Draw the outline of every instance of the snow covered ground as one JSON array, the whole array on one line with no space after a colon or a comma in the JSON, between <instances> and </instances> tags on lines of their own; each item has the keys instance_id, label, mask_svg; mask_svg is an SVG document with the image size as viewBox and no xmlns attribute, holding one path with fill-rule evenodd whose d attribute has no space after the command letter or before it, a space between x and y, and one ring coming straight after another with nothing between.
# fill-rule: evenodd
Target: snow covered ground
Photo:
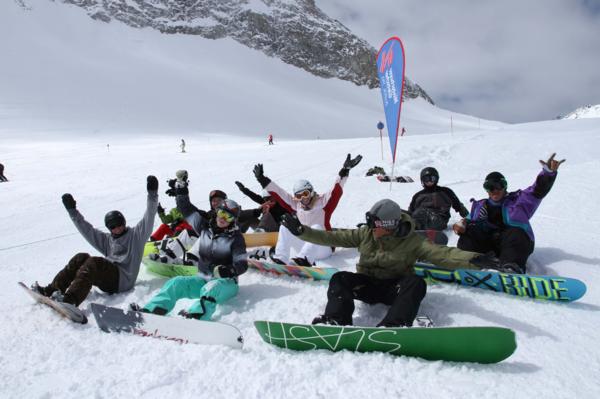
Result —
<instances>
[{"instance_id":1,"label":"snow covered ground","mask_svg":"<svg viewBox=\"0 0 600 399\"><path fill-rule=\"evenodd\" d=\"M319 191L328 190L347 153L365 155L361 164L353 171L332 222L337 227L351 227L363 220L364 212L378 199L390 197L405 207L420 184L383 184L363 174L373 165L389 166L389 157L382 163L378 138L331 140L279 141L274 147L257 140L229 137L225 140L201 135L188 139L188 154L177 153L177 140L171 137L126 136L77 139L29 142L26 138L2 141L2 156L11 182L0 184L0 202L4 207L0 219L0 293L3 303L12 309L0 314L0 386L4 397L271 397L415 397L507 397L517 392L524 397L552 391L552 397L597 397L600 353L596 345L600 313L599 235L600 219L592 205L599 178L600 121L586 120L544 122L511 126L498 130L401 138L396 172L417 177L421 168L431 164L441 171L441 183L454 189L463 202L483 196L482 179L491 170L500 170L507 176L510 189L522 188L531 183L540 168L538 160L556 151L568 161L562 166L556 184L535 215L533 224L537 237L536 250L528 263L531 273L571 276L585 281L589 291L580 301L570 304L545 303L448 285L431 286L420 310L434 319L439 326L502 326L515 330L519 346L513 356L498 365L456 364L378 354L313 352L305 353L282 350L263 343L251 323L260 319L308 322L325 308L326 284L291 278L276 278L250 271L240 278L240 295L218 310L215 319L238 326L246 339L244 350L189 345L100 332L93 319L86 325L73 325L33 302L18 288L16 281L47 283L74 253L92 250L75 229L62 206L61 193L72 192L82 213L95 225L101 226L105 211L120 208L132 224L142 216L145 199L145 175L152 174L159 176L162 205L173 206L173 200L163 194L166 180L179 168L189 169L192 201L206 207L209 189L220 188L249 208L253 204L239 193L233 182L239 180L258 190L250 169L256 162L264 162L266 175L290 188L296 178L308 177ZM144 303L165 281L142 270L135 291L108 297L95 289L81 307L88 312L90 301L125 308L131 302ZM385 306L357 305L355 324L374 325L384 314ZM351 271L357 259L356 250L340 250L323 264ZM176 311L189 303L181 300Z\"/></svg>"},{"instance_id":2,"label":"snow covered ground","mask_svg":"<svg viewBox=\"0 0 600 399\"><path fill-rule=\"evenodd\" d=\"M10 182L0 184L0 299L6 309L0 313L0 396L8 398L157 397L330 398L376 397L481 398L551 395L556 398L596 398L599 394L600 351L596 345L600 320L600 248L600 217L593 205L600 181L600 119L565 120L509 125L454 114L454 132L450 132L449 113L418 101L405 103L402 120L409 134L399 141L396 173L417 177L421 168L432 165L440 171L442 184L452 187L463 202L484 196L482 181L487 172L498 169L507 176L510 190L529 186L540 169L539 161L556 151L559 159L566 158L555 185L532 219L538 242L529 262L530 273L577 277L588 285L587 295L573 304L546 303L446 285L431 286L420 310L441 326L504 326L516 331L518 347L514 355L498 365L459 364L377 354L286 351L264 344L252 325L256 319L308 322L325 308L327 284L292 278L276 278L250 271L240 277L240 294L217 311L214 319L238 326L245 338L244 350L190 345L101 332L91 317L89 325L73 325L33 302L17 287L17 281L47 283L77 251L94 252L73 227L59 198L65 191L73 194L82 213L92 224L102 227L105 212L119 208L133 225L144 212L146 175L155 174L160 180L160 200L166 208L175 203L162 192L177 168L190 172L192 202L207 208L208 191L219 187L247 208L254 205L237 190L235 179L259 190L251 171L254 163L264 163L266 175L289 188L297 178L309 178L320 193L329 189L347 153L364 155L363 161L352 173L331 223L337 227L352 227L363 220L365 211L380 198L392 198L406 208L419 183L385 185L363 175L374 164L390 168L388 145L384 142L384 162L375 123L383 118L379 94L344 82L316 78L228 41L211 42L183 36L168 36L90 20L78 9L43 0L25 0L30 12L9 1L0 3L0 48L6 49L0 69L0 158ZM88 314L91 301L124 308L131 302L145 303L165 281L142 270L135 290L109 297L94 289L82 307ZM384 315L386 307L358 304L354 323L374 326ZM353 250L339 250L322 265L353 270L358 254ZM276 146L266 146L266 132L274 133ZM187 154L178 153L180 138L186 138ZM181 300L176 311L190 303Z\"/></svg>"}]
</instances>

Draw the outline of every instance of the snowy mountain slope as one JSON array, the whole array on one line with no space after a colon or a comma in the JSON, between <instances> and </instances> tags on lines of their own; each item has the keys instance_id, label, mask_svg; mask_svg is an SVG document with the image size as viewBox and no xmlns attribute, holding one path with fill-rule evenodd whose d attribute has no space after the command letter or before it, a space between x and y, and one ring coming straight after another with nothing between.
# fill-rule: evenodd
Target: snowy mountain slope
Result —
<instances>
[{"instance_id":1,"label":"snowy mountain slope","mask_svg":"<svg viewBox=\"0 0 600 399\"><path fill-rule=\"evenodd\" d=\"M600 118L600 104L594 105L590 105L585 106L579 108L565 115L560 119L570 119L591 118Z\"/></svg>"},{"instance_id":2,"label":"snowy mountain slope","mask_svg":"<svg viewBox=\"0 0 600 399\"><path fill-rule=\"evenodd\" d=\"M90 19L82 8L41 0L26 0L31 9L25 10L13 1L0 3L0 40L5 56L0 64L0 116L3 121L0 134L6 135L26 129L30 134L43 135L49 130L75 134L120 133L132 132L191 136L199 132L230 133L242 136L264 137L271 132L277 138L306 138L365 137L377 135L376 123L384 118L379 90L372 90L335 79L322 79L244 46L230 39L210 40L195 36L162 34L150 29L134 29L120 23L106 23ZM403 111L403 122L409 134L448 132L450 128L450 114L422 101L406 101ZM499 122L480 121L475 117L453 114L454 130L502 126Z\"/></svg>"},{"instance_id":3,"label":"snowy mountain slope","mask_svg":"<svg viewBox=\"0 0 600 399\"><path fill-rule=\"evenodd\" d=\"M233 182L237 179L258 190L250 169L256 162L264 162L266 175L289 188L297 178L309 178L319 192L328 190L347 153L365 155L361 164L353 170L332 220L334 226L351 227L363 220L365 211L377 200L391 197L405 207L420 184L385 185L363 175L371 165L389 166L388 148L382 163L379 138L285 141L268 146L261 140L230 136L198 135L188 140L188 154L178 154L177 140L170 136L97 134L92 137L74 136L69 132L46 132L46 140L30 142L24 129L19 137L2 141L2 158L10 182L0 184L0 237L0 295L4 304L15 308L0 314L0 382L4 397L172 397L189 398L204 397L289 398L416 397L438 398L459 397L498 398L514 395L535 396L547 391L557 398L593 398L600 394L595 378L600 370L600 351L595 344L600 321L599 218L593 207L600 167L600 122L596 119L554 121L443 135L408 136L400 139L396 172L417 177L421 168L431 164L440 170L442 184L450 186L463 202L484 196L481 179L492 169L505 173L511 190L528 186L541 168L538 161L557 151L559 159L566 158L555 185L532 220L537 239L536 250L528 264L532 273L565 275L586 281L588 292L580 301L570 304L543 303L453 286L431 286L420 310L442 326L494 325L514 329L518 343L517 353L498 365L455 364L377 354L330 353L326 352L300 353L277 349L262 342L251 323L259 319L307 322L324 309L327 285L293 278L274 278L250 271L240 277L240 295L218 309L215 319L236 325L245 336L245 348L239 351L218 347L187 346L126 335L104 334L93 323L76 327L35 304L16 286L18 280L48 282L70 257L81 250L94 252L76 231L60 202L61 193L72 192L84 217L101 228L104 212L120 208L132 225L141 217L145 203L145 176L152 173L159 177L161 203L173 207L173 200L164 195L165 181L179 168L189 169L191 201L205 207L209 190L220 187L248 208L253 204L239 194ZM87 311L91 301L126 308L130 302L145 302L165 281L142 271L134 291L108 297L95 289L81 307ZM387 307L357 304L355 324L373 325L381 319ZM352 271L357 258L356 250L339 250L323 264ZM181 301L175 311L185 307L190 301Z\"/></svg>"}]
</instances>

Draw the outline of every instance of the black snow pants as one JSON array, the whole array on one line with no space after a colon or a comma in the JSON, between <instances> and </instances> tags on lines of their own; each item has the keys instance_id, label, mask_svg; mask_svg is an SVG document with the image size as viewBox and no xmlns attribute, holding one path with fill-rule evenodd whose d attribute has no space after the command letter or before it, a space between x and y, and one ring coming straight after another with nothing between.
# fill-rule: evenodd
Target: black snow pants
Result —
<instances>
[{"instance_id":1,"label":"black snow pants","mask_svg":"<svg viewBox=\"0 0 600 399\"><path fill-rule=\"evenodd\" d=\"M420 304L426 293L426 283L422 278L414 275L395 279L380 279L362 274L343 271L333 275L329 283L328 298L325 315L341 325L352 325L352 315L355 309L354 298L369 304L382 303L391 306L386 315L378 325L387 327L412 326L413 322L417 315Z\"/></svg>"},{"instance_id":2,"label":"black snow pants","mask_svg":"<svg viewBox=\"0 0 600 399\"><path fill-rule=\"evenodd\" d=\"M64 295L64 301L79 306L85 299L91 290L92 286L96 286L103 291L111 294L118 292L119 284L119 271L117 266L103 257L93 257L86 253L77 253L55 277L51 284L45 288L45 293L50 296L53 291L60 290Z\"/></svg>"},{"instance_id":3,"label":"black snow pants","mask_svg":"<svg viewBox=\"0 0 600 399\"><path fill-rule=\"evenodd\" d=\"M488 230L477 224L469 225L465 233L461 235L456 246L461 250L483 253L493 251L500 260L500 264L515 263L520 266L524 273L526 270L526 263L528 258L534 250L534 243L523 229L515 227L509 227L502 230Z\"/></svg>"}]
</instances>

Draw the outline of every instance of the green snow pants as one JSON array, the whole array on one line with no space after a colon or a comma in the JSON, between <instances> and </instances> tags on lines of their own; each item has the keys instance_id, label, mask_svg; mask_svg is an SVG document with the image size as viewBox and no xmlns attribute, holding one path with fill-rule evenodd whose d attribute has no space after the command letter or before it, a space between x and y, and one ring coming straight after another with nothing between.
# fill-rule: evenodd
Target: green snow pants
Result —
<instances>
[{"instance_id":1,"label":"green snow pants","mask_svg":"<svg viewBox=\"0 0 600 399\"><path fill-rule=\"evenodd\" d=\"M210 320L216 309L216 304L221 304L236 296L239 290L236 280L231 278L220 278L209 280L208 281L198 276L178 276L168 280L161 289L144 307L148 311L153 312L155 308L159 307L169 312L175 307L176 301L183 298L192 299L196 299L188 309L188 313L201 315L200 320Z\"/></svg>"}]
</instances>

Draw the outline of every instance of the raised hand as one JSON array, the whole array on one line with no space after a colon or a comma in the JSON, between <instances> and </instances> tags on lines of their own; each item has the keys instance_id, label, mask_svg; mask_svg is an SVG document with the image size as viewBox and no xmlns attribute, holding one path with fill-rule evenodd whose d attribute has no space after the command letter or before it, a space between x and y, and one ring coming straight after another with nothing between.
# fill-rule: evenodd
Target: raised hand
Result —
<instances>
[{"instance_id":1,"label":"raised hand","mask_svg":"<svg viewBox=\"0 0 600 399\"><path fill-rule=\"evenodd\" d=\"M76 202L73 197L70 193L65 193L64 195L63 193L62 200L63 204L67 210L74 209L76 208Z\"/></svg>"},{"instance_id":2,"label":"raised hand","mask_svg":"<svg viewBox=\"0 0 600 399\"><path fill-rule=\"evenodd\" d=\"M561 164L567 160L565 159L564 159L560 161L555 160L554 158L556 154L557 153L553 153L549 158L547 161L539 160L540 163L546 171L551 172L556 172Z\"/></svg>"},{"instance_id":3,"label":"raised hand","mask_svg":"<svg viewBox=\"0 0 600 399\"><path fill-rule=\"evenodd\" d=\"M158 181L156 177L151 175L150 174L147 178L147 190L148 192L153 191L157 191L158 189Z\"/></svg>"},{"instance_id":4,"label":"raised hand","mask_svg":"<svg viewBox=\"0 0 600 399\"><path fill-rule=\"evenodd\" d=\"M282 216L281 223L283 225L294 235L297 236L301 235L305 231L303 226L295 214L286 213Z\"/></svg>"}]
</instances>

